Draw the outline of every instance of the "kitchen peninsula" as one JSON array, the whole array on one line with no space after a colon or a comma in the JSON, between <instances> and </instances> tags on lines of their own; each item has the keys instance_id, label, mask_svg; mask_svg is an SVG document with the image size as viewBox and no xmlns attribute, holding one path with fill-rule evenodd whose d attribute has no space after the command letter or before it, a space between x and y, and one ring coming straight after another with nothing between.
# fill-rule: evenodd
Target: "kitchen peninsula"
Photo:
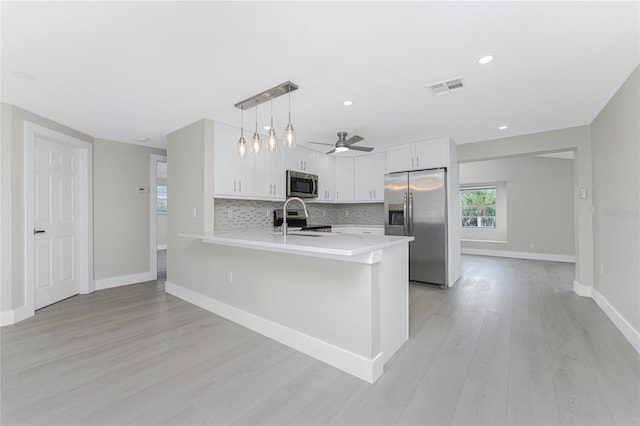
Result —
<instances>
[{"instance_id":1,"label":"kitchen peninsula","mask_svg":"<svg viewBox=\"0 0 640 426\"><path fill-rule=\"evenodd\" d=\"M191 274L187 282L167 282L165 291L276 340L371 383L375 382L383 373L383 366L408 338L408 244L413 238L378 235L316 234L277 235L264 228L239 232L191 233L179 234L185 244L184 253L189 259Z\"/></svg>"}]
</instances>

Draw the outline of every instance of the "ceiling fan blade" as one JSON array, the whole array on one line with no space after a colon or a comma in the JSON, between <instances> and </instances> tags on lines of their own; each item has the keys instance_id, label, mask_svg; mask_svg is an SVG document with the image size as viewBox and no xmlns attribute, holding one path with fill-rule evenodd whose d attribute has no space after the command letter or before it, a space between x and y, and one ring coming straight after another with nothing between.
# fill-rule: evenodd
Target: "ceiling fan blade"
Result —
<instances>
[{"instance_id":1,"label":"ceiling fan blade","mask_svg":"<svg viewBox=\"0 0 640 426\"><path fill-rule=\"evenodd\" d=\"M345 145L349 146L350 145L361 141L365 139L364 138L360 136L356 135L352 136L352 137L345 141Z\"/></svg>"},{"instance_id":2,"label":"ceiling fan blade","mask_svg":"<svg viewBox=\"0 0 640 426\"><path fill-rule=\"evenodd\" d=\"M336 152L335 148L330 151L324 154L331 154L335 152Z\"/></svg>"},{"instance_id":3,"label":"ceiling fan blade","mask_svg":"<svg viewBox=\"0 0 640 426\"><path fill-rule=\"evenodd\" d=\"M334 144L332 144L322 143L309 141L308 143L315 144L325 145L330 146L334 146Z\"/></svg>"},{"instance_id":4,"label":"ceiling fan blade","mask_svg":"<svg viewBox=\"0 0 640 426\"><path fill-rule=\"evenodd\" d=\"M372 147L366 147L350 146L349 149L350 150L362 151L369 152L373 151L375 149Z\"/></svg>"}]
</instances>

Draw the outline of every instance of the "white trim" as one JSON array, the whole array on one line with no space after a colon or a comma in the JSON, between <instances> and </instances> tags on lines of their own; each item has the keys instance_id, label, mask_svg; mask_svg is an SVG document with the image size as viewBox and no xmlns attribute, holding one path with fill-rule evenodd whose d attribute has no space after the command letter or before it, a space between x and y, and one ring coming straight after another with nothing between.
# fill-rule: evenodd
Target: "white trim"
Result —
<instances>
[{"instance_id":1,"label":"white trim","mask_svg":"<svg viewBox=\"0 0 640 426\"><path fill-rule=\"evenodd\" d=\"M98 290L122 286L139 283L156 280L157 278L157 272L148 271L145 272L121 276L118 276L104 279L96 280L95 283L95 289Z\"/></svg>"},{"instance_id":2,"label":"white trim","mask_svg":"<svg viewBox=\"0 0 640 426\"><path fill-rule=\"evenodd\" d=\"M157 250L165 250L167 249L167 245L165 244L160 244L158 245L157 246Z\"/></svg>"},{"instance_id":3,"label":"white trim","mask_svg":"<svg viewBox=\"0 0 640 426\"><path fill-rule=\"evenodd\" d=\"M576 262L575 256L553 254L507 251L472 248L463 248L460 249L462 254L478 255L500 257L514 258L536 260L563 262L574 263Z\"/></svg>"},{"instance_id":4,"label":"white trim","mask_svg":"<svg viewBox=\"0 0 640 426\"><path fill-rule=\"evenodd\" d=\"M149 274L154 276L148 280L153 280L157 279L157 250L159 250L157 243L157 162L167 162L167 157L162 155L150 154L150 163L149 213L150 220L149 249L149 266L150 264Z\"/></svg>"},{"instance_id":5,"label":"white trim","mask_svg":"<svg viewBox=\"0 0 640 426\"><path fill-rule=\"evenodd\" d=\"M608 300L599 292L591 286L585 286L574 280L574 292L578 295L584 297L592 298L595 302L613 323L634 348L640 354L640 334L624 317L614 306L610 304Z\"/></svg>"},{"instance_id":6,"label":"white trim","mask_svg":"<svg viewBox=\"0 0 640 426\"><path fill-rule=\"evenodd\" d=\"M370 383L374 383L383 373L384 357L382 352L378 353L373 359L369 359L315 338L253 314L172 283L165 282L165 291L170 294L225 318L295 349Z\"/></svg>"},{"instance_id":7,"label":"white trim","mask_svg":"<svg viewBox=\"0 0 640 426\"><path fill-rule=\"evenodd\" d=\"M26 304L14 310L4 311L0 312L0 326L5 326L13 324L21 321L25 319L34 315L34 312L28 310Z\"/></svg>"},{"instance_id":8,"label":"white trim","mask_svg":"<svg viewBox=\"0 0 640 426\"><path fill-rule=\"evenodd\" d=\"M573 289L576 294L582 297L587 297L591 298L592 296L593 287L580 284L580 283L574 280L573 285Z\"/></svg>"},{"instance_id":9,"label":"white trim","mask_svg":"<svg viewBox=\"0 0 640 426\"><path fill-rule=\"evenodd\" d=\"M638 353L640 353L640 333L636 330L634 328L604 296L595 289L592 289L593 299L614 324L622 334L625 337Z\"/></svg>"},{"instance_id":10,"label":"white trim","mask_svg":"<svg viewBox=\"0 0 640 426\"><path fill-rule=\"evenodd\" d=\"M78 252L80 268L79 275L79 294L89 293L95 291L95 284L93 280L93 211L92 207L93 193L93 173L92 169L93 157L93 148L92 144L31 122L25 121L24 126L24 203L25 219L23 233L25 240L25 265L25 284L24 293L25 306L14 311L14 322L35 315L34 254L33 228L34 220L34 200L29 194L34 194L34 144L36 135L54 142L64 144L71 147L78 152L79 162L79 201L81 205L79 217L79 225L82 231L79 240ZM15 314L23 309L25 313Z\"/></svg>"}]
</instances>

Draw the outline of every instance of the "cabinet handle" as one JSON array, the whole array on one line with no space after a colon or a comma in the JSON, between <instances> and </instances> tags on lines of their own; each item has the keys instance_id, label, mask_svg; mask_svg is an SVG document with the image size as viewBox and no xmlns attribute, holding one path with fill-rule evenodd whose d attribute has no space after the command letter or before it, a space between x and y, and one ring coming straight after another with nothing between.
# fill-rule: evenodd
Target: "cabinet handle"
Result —
<instances>
[{"instance_id":1,"label":"cabinet handle","mask_svg":"<svg viewBox=\"0 0 640 426\"><path fill-rule=\"evenodd\" d=\"M238 192L242 193L240 192L242 192L241 185L241 181L238 181Z\"/></svg>"},{"instance_id":2,"label":"cabinet handle","mask_svg":"<svg viewBox=\"0 0 640 426\"><path fill-rule=\"evenodd\" d=\"M237 183L235 179L234 182L234 190L233 188L234 193L237 192Z\"/></svg>"},{"instance_id":3,"label":"cabinet handle","mask_svg":"<svg viewBox=\"0 0 640 426\"><path fill-rule=\"evenodd\" d=\"M269 184L269 195L272 195L272 184Z\"/></svg>"},{"instance_id":4,"label":"cabinet handle","mask_svg":"<svg viewBox=\"0 0 640 426\"><path fill-rule=\"evenodd\" d=\"M373 197L375 200L376 196L376 191L374 188L373 193Z\"/></svg>"},{"instance_id":5,"label":"cabinet handle","mask_svg":"<svg viewBox=\"0 0 640 426\"><path fill-rule=\"evenodd\" d=\"M414 161L415 163L415 158L412 158L412 166L410 167L414 168L415 166Z\"/></svg>"},{"instance_id":6,"label":"cabinet handle","mask_svg":"<svg viewBox=\"0 0 640 426\"><path fill-rule=\"evenodd\" d=\"M339 191L336 191L336 199L339 199Z\"/></svg>"},{"instance_id":7,"label":"cabinet handle","mask_svg":"<svg viewBox=\"0 0 640 426\"><path fill-rule=\"evenodd\" d=\"M416 167L420 167L419 164L419 157L416 157Z\"/></svg>"},{"instance_id":8,"label":"cabinet handle","mask_svg":"<svg viewBox=\"0 0 640 426\"><path fill-rule=\"evenodd\" d=\"M273 184L273 195L276 195L277 191L276 190L276 184Z\"/></svg>"},{"instance_id":9,"label":"cabinet handle","mask_svg":"<svg viewBox=\"0 0 640 426\"><path fill-rule=\"evenodd\" d=\"M370 200L372 197L372 190L370 190L370 195L369 193L370 196Z\"/></svg>"}]
</instances>

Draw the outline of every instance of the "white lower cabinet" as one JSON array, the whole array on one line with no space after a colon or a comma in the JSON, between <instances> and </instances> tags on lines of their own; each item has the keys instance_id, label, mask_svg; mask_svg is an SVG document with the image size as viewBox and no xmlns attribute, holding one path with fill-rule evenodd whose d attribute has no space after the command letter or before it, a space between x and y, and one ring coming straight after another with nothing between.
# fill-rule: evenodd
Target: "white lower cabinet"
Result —
<instances>
[{"instance_id":1,"label":"white lower cabinet","mask_svg":"<svg viewBox=\"0 0 640 426\"><path fill-rule=\"evenodd\" d=\"M332 233L356 234L360 234L361 235L365 234L376 235L384 235L384 228L382 227L361 226L345 225L343 226L339 225L332 226Z\"/></svg>"}]
</instances>

